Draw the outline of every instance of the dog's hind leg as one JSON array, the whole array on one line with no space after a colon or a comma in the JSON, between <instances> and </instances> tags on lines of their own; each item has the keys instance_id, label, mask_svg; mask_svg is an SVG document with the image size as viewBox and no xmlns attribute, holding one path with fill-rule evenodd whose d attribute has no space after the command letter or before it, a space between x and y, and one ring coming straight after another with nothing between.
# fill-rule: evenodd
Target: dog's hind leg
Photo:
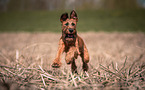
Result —
<instances>
[{"instance_id":1,"label":"dog's hind leg","mask_svg":"<svg viewBox=\"0 0 145 90\"><path fill-rule=\"evenodd\" d=\"M72 74L73 73L77 73L77 68L74 57L71 65Z\"/></svg>"},{"instance_id":2,"label":"dog's hind leg","mask_svg":"<svg viewBox=\"0 0 145 90\"><path fill-rule=\"evenodd\" d=\"M84 53L83 53L80 55L82 59L83 65L82 67L84 71L88 71L88 66L86 62L85 61L84 57Z\"/></svg>"},{"instance_id":3,"label":"dog's hind leg","mask_svg":"<svg viewBox=\"0 0 145 90\"><path fill-rule=\"evenodd\" d=\"M84 47L83 51L80 56L81 56L83 64L83 69L84 71L88 71L88 67L87 63L89 62L89 56L88 51L84 43Z\"/></svg>"},{"instance_id":4,"label":"dog's hind leg","mask_svg":"<svg viewBox=\"0 0 145 90\"><path fill-rule=\"evenodd\" d=\"M84 51L83 54L84 52L83 58L84 56L84 62L87 63L89 62L89 54L85 44L84 45Z\"/></svg>"}]
</instances>

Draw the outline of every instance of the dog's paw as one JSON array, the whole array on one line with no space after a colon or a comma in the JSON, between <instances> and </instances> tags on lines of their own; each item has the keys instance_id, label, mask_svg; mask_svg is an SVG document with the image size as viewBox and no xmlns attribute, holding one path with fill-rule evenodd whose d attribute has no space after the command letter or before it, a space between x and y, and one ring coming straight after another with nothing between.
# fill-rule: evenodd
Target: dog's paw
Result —
<instances>
[{"instance_id":1,"label":"dog's paw","mask_svg":"<svg viewBox=\"0 0 145 90\"><path fill-rule=\"evenodd\" d=\"M53 68L59 68L61 65L62 64L54 63L51 65Z\"/></svg>"}]
</instances>

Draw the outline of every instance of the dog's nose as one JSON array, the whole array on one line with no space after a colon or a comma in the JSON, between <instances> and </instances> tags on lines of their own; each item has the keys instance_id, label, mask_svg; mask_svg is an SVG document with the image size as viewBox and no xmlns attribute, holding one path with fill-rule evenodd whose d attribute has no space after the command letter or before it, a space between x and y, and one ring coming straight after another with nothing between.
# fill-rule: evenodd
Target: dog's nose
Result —
<instances>
[{"instance_id":1,"label":"dog's nose","mask_svg":"<svg viewBox=\"0 0 145 90\"><path fill-rule=\"evenodd\" d=\"M73 29L69 29L69 32L72 33L73 31Z\"/></svg>"}]
</instances>

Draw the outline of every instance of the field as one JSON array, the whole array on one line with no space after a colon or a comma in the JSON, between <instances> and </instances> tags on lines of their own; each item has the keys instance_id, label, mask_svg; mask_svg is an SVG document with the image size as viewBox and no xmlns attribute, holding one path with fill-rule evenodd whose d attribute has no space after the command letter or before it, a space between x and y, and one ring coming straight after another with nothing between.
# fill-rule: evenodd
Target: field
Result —
<instances>
[{"instance_id":1,"label":"field","mask_svg":"<svg viewBox=\"0 0 145 90\"><path fill-rule=\"evenodd\" d=\"M79 32L79 34L84 40L90 53L89 71L83 73L81 63L81 58L76 59L78 74L72 74L70 71L70 66L65 64L64 55L63 53L62 62L63 64L61 68L55 69L51 67L52 62L55 57L58 45L58 43L61 33L39 32L34 33L22 32L18 33L1 33L0 36L0 88L3 89L51 89L55 90L68 89L83 89L87 90L94 89L94 90L99 89L128 89L145 89L145 34L140 32L136 33L126 32L114 32L110 33L106 32Z\"/></svg>"},{"instance_id":2,"label":"field","mask_svg":"<svg viewBox=\"0 0 145 90\"><path fill-rule=\"evenodd\" d=\"M76 61L77 65L78 74L72 74L69 65L66 65L65 60L65 54L63 54L62 61L62 67L58 69L55 69L51 67L52 62L55 57L57 51L58 43L59 39L61 35L61 24L59 20L61 14L66 11L42 11L6 12L0 12L0 89L9 89L13 90L18 89L51 89L55 90L66 89L87 89L85 90L94 89L94 90L99 89L145 89L145 20L145 10L141 9L136 10L91 10L77 11L79 21L77 25L77 29L80 35L84 40L87 46L90 55L89 70L88 72L82 72L82 64L80 56Z\"/></svg>"}]
</instances>

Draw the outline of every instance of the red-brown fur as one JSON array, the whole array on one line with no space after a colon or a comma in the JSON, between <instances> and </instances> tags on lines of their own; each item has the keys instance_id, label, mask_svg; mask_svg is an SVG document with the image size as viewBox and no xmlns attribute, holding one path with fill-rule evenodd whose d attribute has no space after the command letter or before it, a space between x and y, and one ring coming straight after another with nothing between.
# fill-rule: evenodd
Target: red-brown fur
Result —
<instances>
[{"instance_id":1,"label":"red-brown fur","mask_svg":"<svg viewBox=\"0 0 145 90\"><path fill-rule=\"evenodd\" d=\"M58 50L56 57L53 62L52 67L57 68L59 68L61 65L62 64L60 60L61 56L61 55L64 51L66 54L65 59L67 64L71 64L72 73L73 72L77 72L77 67L75 63L75 59L77 59L78 55L80 55L82 59L83 65L83 69L84 71L88 71L88 67L87 63L89 62L89 56L88 51L85 44L84 43L83 39L79 36L78 35L76 30L76 26L78 19L76 12L73 10L70 14L70 18L68 17L68 13L64 13L60 18L60 20L62 24L62 35L59 41L59 45Z\"/></svg>"}]
</instances>

